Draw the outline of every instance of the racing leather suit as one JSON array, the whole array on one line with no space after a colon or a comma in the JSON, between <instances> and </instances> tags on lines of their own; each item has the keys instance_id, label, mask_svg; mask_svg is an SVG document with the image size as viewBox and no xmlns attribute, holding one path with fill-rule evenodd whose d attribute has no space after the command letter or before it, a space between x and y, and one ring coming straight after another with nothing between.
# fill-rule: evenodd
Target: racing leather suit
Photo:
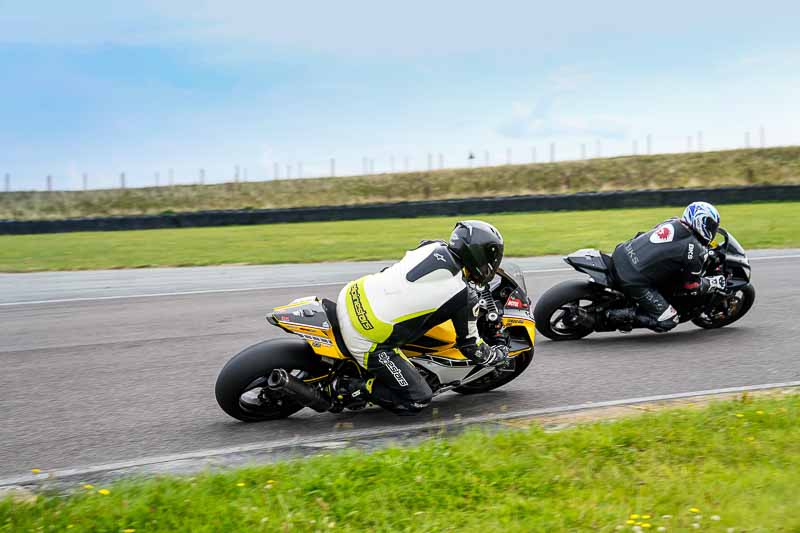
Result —
<instances>
[{"instance_id":1,"label":"racing leather suit","mask_svg":"<svg viewBox=\"0 0 800 533\"><path fill-rule=\"evenodd\" d=\"M658 331L667 331L675 327L679 320L678 314L657 289L671 283L682 282L685 289L706 292L708 288L708 280L701 277L708 252L692 231L678 219L670 219L651 230L618 245L612 255L614 271L620 282L623 292L635 301L638 309L635 318L636 324Z\"/></svg>"},{"instance_id":2,"label":"racing leather suit","mask_svg":"<svg viewBox=\"0 0 800 533\"><path fill-rule=\"evenodd\" d=\"M343 340L348 350L360 365L375 377L367 383L365 393L370 401L400 414L420 412L432 399L432 390L426 381L398 347L421 337L432 327L452 319L457 338L457 346L465 356L477 363L487 360L493 349L480 338L477 328L478 295L464 279L460 262L442 241L424 241L419 247L406 253L402 260L378 273L363 277L346 285L338 295L337 314Z\"/></svg>"}]
</instances>

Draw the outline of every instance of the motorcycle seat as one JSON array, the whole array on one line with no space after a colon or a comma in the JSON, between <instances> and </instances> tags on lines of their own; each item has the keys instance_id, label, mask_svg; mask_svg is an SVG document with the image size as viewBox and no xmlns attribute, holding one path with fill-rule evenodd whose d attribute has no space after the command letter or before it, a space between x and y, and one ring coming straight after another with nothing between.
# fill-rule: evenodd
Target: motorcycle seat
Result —
<instances>
[{"instance_id":1,"label":"motorcycle seat","mask_svg":"<svg viewBox=\"0 0 800 533\"><path fill-rule=\"evenodd\" d=\"M337 303L329 299L323 298L321 300L321 304L331 326L335 340L340 351L347 357L352 358L352 354L348 350L341 335L341 331L337 313Z\"/></svg>"}]
</instances>

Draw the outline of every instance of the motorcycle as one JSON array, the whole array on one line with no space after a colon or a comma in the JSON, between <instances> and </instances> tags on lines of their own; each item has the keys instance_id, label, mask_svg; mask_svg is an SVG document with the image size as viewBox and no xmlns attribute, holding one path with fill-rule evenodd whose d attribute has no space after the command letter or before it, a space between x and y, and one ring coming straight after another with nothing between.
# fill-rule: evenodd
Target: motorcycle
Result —
<instances>
[{"instance_id":1,"label":"motorcycle","mask_svg":"<svg viewBox=\"0 0 800 533\"><path fill-rule=\"evenodd\" d=\"M610 256L594 249L582 249L566 257L564 261L578 271L590 275L586 281L571 280L560 283L544 293L535 305L534 316L538 331L548 338L556 341L581 339L593 332L630 331L633 327L629 324L622 325L607 319L605 311L633 307L634 303L621 290L620 283L615 277ZM684 290L681 284L677 283L658 288L677 311L681 323L689 321L702 328L709 329L724 327L738 320L749 311L755 300L755 290L750 282L751 268L744 249L732 234L721 228L717 233L725 239L723 243L711 242L704 275L724 275L726 279L725 291L693 295Z\"/></svg>"},{"instance_id":2,"label":"motorcycle","mask_svg":"<svg viewBox=\"0 0 800 533\"><path fill-rule=\"evenodd\" d=\"M365 379L366 371L360 367L348 352L339 329L335 302L310 295L273 309L265 318L269 323L295 336L267 340L246 348L227 362L217 378L215 392L218 404L228 415L246 422L272 420L286 418L307 406L318 412L339 412L345 408L337 401L339 385L343 377ZM462 355L455 345L456 337L451 320L433 327L421 337L400 348L428 382L435 396L451 390L465 395L486 392L506 384L520 375L533 361L535 324L530 314L530 302L521 271L517 266L506 264L480 293L478 328L482 338L507 343L510 358L505 365L494 367L477 365Z\"/></svg>"}]
</instances>

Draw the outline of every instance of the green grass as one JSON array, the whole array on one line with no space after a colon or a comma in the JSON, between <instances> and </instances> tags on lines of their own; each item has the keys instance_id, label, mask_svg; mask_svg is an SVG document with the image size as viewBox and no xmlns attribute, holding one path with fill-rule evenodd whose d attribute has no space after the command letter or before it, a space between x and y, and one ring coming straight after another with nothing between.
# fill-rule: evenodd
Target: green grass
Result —
<instances>
[{"instance_id":1,"label":"green grass","mask_svg":"<svg viewBox=\"0 0 800 533\"><path fill-rule=\"evenodd\" d=\"M771 148L608 158L554 163L518 165L365 176L204 185L189 185L155 188L68 192L24 192L0 193L0 219L45 219L107 215L156 214L168 211L190 211L212 209L234 209L358 204L376 202L543 193L561 193L604 190L800 183L800 146Z\"/></svg>"},{"instance_id":2,"label":"green grass","mask_svg":"<svg viewBox=\"0 0 800 533\"><path fill-rule=\"evenodd\" d=\"M399 258L405 250L414 247L422 238L447 238L457 217L301 223L273 225L136 231L94 232L12 236L0 236L0 271L13 272L27 271L233 264L258 264ZM567 253L583 247L594 247L609 250L638 231L650 228L665 218L681 214L679 207L620 210L488 215L481 217L496 225L504 236L507 256L526 256L546 254ZM722 205L723 226L729 229L746 248L783 247L800 246L800 203Z\"/></svg>"},{"instance_id":3,"label":"green grass","mask_svg":"<svg viewBox=\"0 0 800 533\"><path fill-rule=\"evenodd\" d=\"M30 503L0 502L0 531L157 531L613 531L619 526L630 532L637 523L646 531L693 531L696 522L702 531L800 531L797 488L800 477L800 396L776 399L729 401L700 410L671 410L610 423L598 423L549 434L537 428L490 435L473 431L452 440L433 440L413 448L392 448L369 454L353 452L213 474L123 481L104 488L109 494L98 493L101 487L83 488L77 484L72 496L43 495Z\"/></svg>"}]
</instances>

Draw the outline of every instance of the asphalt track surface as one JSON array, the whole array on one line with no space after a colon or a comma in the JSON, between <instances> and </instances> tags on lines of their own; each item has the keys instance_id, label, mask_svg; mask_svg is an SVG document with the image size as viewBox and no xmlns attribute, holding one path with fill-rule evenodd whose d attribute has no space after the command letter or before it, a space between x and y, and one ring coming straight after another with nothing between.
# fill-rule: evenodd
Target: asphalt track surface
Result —
<instances>
[{"instance_id":1,"label":"asphalt track surface","mask_svg":"<svg viewBox=\"0 0 800 533\"><path fill-rule=\"evenodd\" d=\"M213 389L217 373L227 359L241 349L261 340L286 334L264 322L264 313L297 297L312 294L333 298L345 281L380 268L386 262L264 267L221 267L0 275L0 479L25 474L32 468L50 470L101 464L140 458L335 433L340 428L392 428L438 418L446 419L666 394L800 380L800 328L796 311L800 300L800 250L768 250L751 253L757 298L751 313L731 327L708 332L687 324L664 336L646 332L594 335L577 342L555 343L538 336L534 362L522 377L495 392L470 397L449 393L435 399L433 408L415 418L397 417L376 408L357 413L317 414L307 409L286 420L248 425L228 418L216 405ZM553 257L520 260L532 299L561 280L583 277Z\"/></svg>"}]
</instances>

